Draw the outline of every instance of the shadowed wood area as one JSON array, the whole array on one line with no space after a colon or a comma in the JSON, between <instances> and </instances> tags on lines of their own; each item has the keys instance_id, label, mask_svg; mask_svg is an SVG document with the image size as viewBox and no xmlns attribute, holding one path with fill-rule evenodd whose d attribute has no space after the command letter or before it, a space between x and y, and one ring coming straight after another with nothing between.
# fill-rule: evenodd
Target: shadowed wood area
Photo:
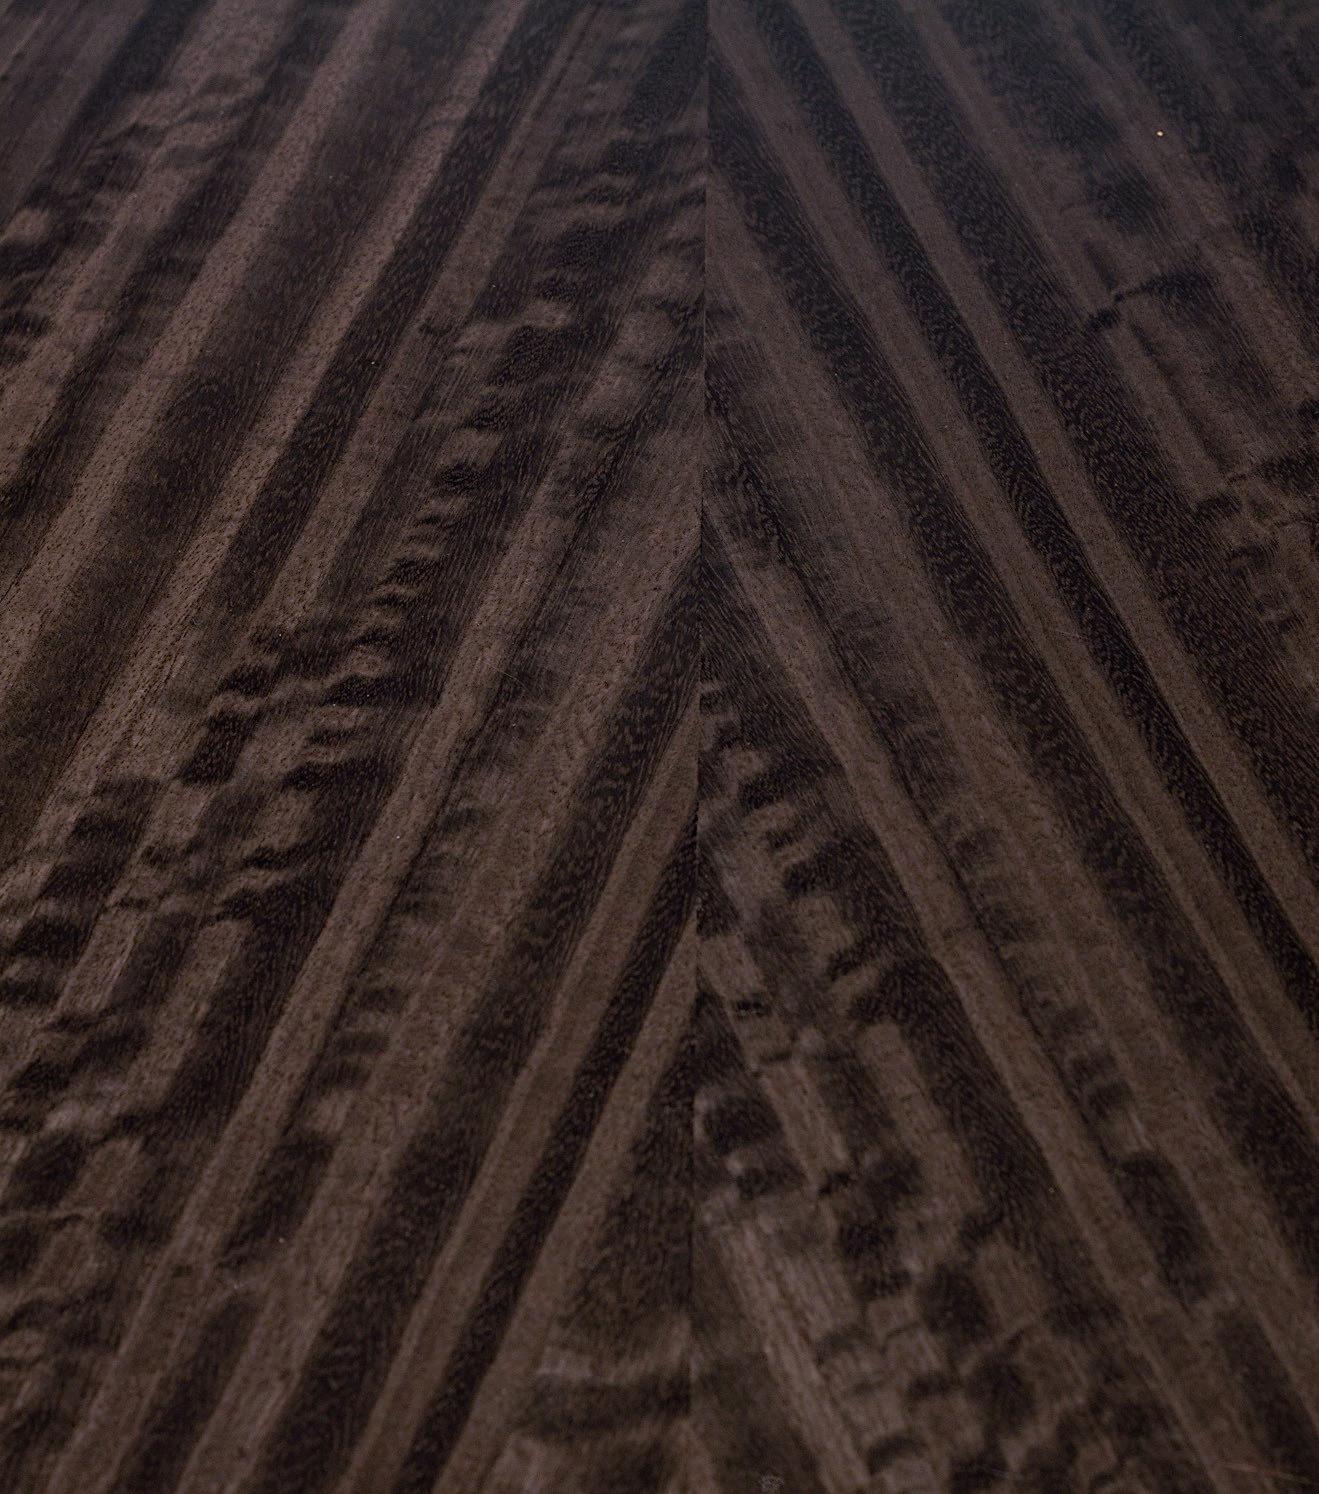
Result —
<instances>
[{"instance_id":1,"label":"shadowed wood area","mask_svg":"<svg viewBox=\"0 0 1319 1494\"><path fill-rule=\"evenodd\" d=\"M1164 1494L1319 1489L1319 6L1279 0L0 0L0 1490L0 1494Z\"/></svg>"}]
</instances>

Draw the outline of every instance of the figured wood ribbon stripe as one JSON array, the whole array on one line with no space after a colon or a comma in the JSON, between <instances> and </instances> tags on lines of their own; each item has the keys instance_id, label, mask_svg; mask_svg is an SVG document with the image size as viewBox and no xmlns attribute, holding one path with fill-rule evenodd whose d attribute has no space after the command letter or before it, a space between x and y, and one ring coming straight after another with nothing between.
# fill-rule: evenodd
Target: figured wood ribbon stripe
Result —
<instances>
[{"instance_id":1,"label":"figured wood ribbon stripe","mask_svg":"<svg viewBox=\"0 0 1319 1494\"><path fill-rule=\"evenodd\" d=\"M0 1494L1191 1494L1319 1488L1319 6L1277 0L0 0Z\"/></svg>"}]
</instances>

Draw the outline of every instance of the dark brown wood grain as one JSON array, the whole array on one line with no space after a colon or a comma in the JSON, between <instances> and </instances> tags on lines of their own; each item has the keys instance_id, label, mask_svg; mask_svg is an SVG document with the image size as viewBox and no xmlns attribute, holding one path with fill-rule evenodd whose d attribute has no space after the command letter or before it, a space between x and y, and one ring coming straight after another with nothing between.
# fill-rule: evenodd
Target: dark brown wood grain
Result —
<instances>
[{"instance_id":1,"label":"dark brown wood grain","mask_svg":"<svg viewBox=\"0 0 1319 1494\"><path fill-rule=\"evenodd\" d=\"M1319 11L1281 0L0 0L0 1494L810 1494L1319 1489L1319 169Z\"/></svg>"}]
</instances>

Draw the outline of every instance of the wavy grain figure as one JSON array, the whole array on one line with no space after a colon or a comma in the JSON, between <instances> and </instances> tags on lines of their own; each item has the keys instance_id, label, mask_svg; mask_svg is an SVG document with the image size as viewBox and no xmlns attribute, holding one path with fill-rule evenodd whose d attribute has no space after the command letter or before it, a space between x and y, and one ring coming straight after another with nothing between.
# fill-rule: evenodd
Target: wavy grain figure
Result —
<instances>
[{"instance_id":1,"label":"wavy grain figure","mask_svg":"<svg viewBox=\"0 0 1319 1494\"><path fill-rule=\"evenodd\" d=\"M0 1486L17 1494L791 1494L1319 1491L1319 11L1274 0L0 0Z\"/></svg>"}]
</instances>

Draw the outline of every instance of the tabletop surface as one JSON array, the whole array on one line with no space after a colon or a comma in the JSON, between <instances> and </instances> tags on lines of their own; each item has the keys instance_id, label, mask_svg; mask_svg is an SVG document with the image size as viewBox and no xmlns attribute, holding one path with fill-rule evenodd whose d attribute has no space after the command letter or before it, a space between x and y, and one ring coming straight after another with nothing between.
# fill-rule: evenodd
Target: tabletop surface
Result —
<instances>
[{"instance_id":1,"label":"tabletop surface","mask_svg":"<svg viewBox=\"0 0 1319 1494\"><path fill-rule=\"evenodd\" d=\"M6 1494L920 1494L1319 1490L1319 4L1293 0L165 0L0 0L0 1489Z\"/></svg>"}]
</instances>

